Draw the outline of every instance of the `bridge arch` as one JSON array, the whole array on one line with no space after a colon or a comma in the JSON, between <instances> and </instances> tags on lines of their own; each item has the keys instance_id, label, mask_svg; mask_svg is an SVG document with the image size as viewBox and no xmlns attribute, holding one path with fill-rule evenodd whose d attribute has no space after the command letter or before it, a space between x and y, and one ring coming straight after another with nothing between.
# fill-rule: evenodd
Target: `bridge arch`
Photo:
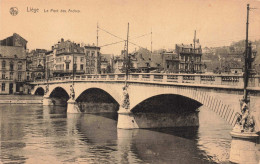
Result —
<instances>
[{"instance_id":1,"label":"bridge arch","mask_svg":"<svg viewBox=\"0 0 260 164\"><path fill-rule=\"evenodd\" d=\"M96 89L104 92L111 96L118 104L120 104L122 95L122 89L121 84L118 84L118 85L116 88L114 84L108 84L104 85L101 83L95 83L94 85L88 84L76 85L75 88L75 100L77 101L78 99L83 93L93 89Z\"/></svg>"},{"instance_id":2,"label":"bridge arch","mask_svg":"<svg viewBox=\"0 0 260 164\"><path fill-rule=\"evenodd\" d=\"M43 96L45 91L43 87L37 87L34 93L32 94L37 95L42 95Z\"/></svg>"},{"instance_id":3,"label":"bridge arch","mask_svg":"<svg viewBox=\"0 0 260 164\"><path fill-rule=\"evenodd\" d=\"M51 98L53 104L55 105L59 105L63 106L67 104L67 102L69 99L69 94L66 90L65 88L61 87L57 87L53 88L49 93L49 97Z\"/></svg>"},{"instance_id":4,"label":"bridge arch","mask_svg":"<svg viewBox=\"0 0 260 164\"><path fill-rule=\"evenodd\" d=\"M92 101L94 100L99 101L103 101L101 100L105 101L112 102L112 101L118 103L113 96L106 91L102 89L94 87L92 87L87 89L82 92L81 93L76 99L77 102L81 101L85 99L86 100L91 99ZM91 97L87 95L90 94L97 94L95 95L99 97Z\"/></svg>"},{"instance_id":5,"label":"bridge arch","mask_svg":"<svg viewBox=\"0 0 260 164\"><path fill-rule=\"evenodd\" d=\"M61 93L69 96L70 90L70 85L68 84L63 85L55 84L51 84L53 85L49 85L49 90L47 94L46 92L46 96L48 97L52 97L57 96L57 97L59 96L55 94L58 94L58 91L61 91Z\"/></svg>"},{"instance_id":6,"label":"bridge arch","mask_svg":"<svg viewBox=\"0 0 260 164\"><path fill-rule=\"evenodd\" d=\"M134 112L135 110L134 108L139 104L150 98L155 96L167 94L174 95L178 95L191 100L199 103L214 111L214 112L222 118L228 123L234 126L237 116L237 112L241 110L237 101L240 98L236 98L241 96L239 95L231 95L234 96L238 96L233 99L237 102L233 103L235 102L232 99L224 97L223 98L221 93L206 91L200 88L195 88L183 86L175 87L168 87L162 86L156 88L158 89L153 89L153 85L147 86L149 85L145 86L139 85L141 86L137 86L136 85L134 89L132 89L130 84L129 90L130 104L130 110ZM238 105L233 105L236 104Z\"/></svg>"},{"instance_id":7,"label":"bridge arch","mask_svg":"<svg viewBox=\"0 0 260 164\"><path fill-rule=\"evenodd\" d=\"M118 111L119 107L119 103L108 93L102 89L93 87L91 88L89 88L84 91L77 97L76 101L81 111L81 112L88 113L115 113Z\"/></svg>"},{"instance_id":8,"label":"bridge arch","mask_svg":"<svg viewBox=\"0 0 260 164\"><path fill-rule=\"evenodd\" d=\"M49 97L52 98L64 97L69 98L69 94L66 90L65 88L61 87L56 87L53 89L52 90L49 94Z\"/></svg>"},{"instance_id":9,"label":"bridge arch","mask_svg":"<svg viewBox=\"0 0 260 164\"><path fill-rule=\"evenodd\" d=\"M199 102L198 101L185 96L174 94L159 94L150 97L144 100L132 108L131 110L133 113L142 112L146 112L165 113L173 113L171 112L179 113L196 112L196 111L199 107L203 105Z\"/></svg>"}]
</instances>

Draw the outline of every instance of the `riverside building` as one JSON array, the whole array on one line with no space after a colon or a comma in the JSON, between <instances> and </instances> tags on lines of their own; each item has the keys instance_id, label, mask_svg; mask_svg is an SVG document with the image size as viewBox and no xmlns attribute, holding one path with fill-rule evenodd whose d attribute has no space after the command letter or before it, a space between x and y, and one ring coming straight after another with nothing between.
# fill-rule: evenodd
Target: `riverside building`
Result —
<instances>
[{"instance_id":1,"label":"riverside building","mask_svg":"<svg viewBox=\"0 0 260 164\"><path fill-rule=\"evenodd\" d=\"M52 50L48 52L46 52L46 73L48 77L49 77L71 76L74 72L74 74L84 74L85 72L85 57L84 48L80 46L80 45L70 41L71 40L64 41L63 37L58 43L53 46L52 45Z\"/></svg>"},{"instance_id":2,"label":"riverside building","mask_svg":"<svg viewBox=\"0 0 260 164\"><path fill-rule=\"evenodd\" d=\"M201 60L202 52L201 45L196 45L194 50L194 46L192 44L188 45L180 44L176 44L175 50L179 57L180 62L179 67L179 71L182 73L201 73L202 71L202 64Z\"/></svg>"},{"instance_id":3,"label":"riverside building","mask_svg":"<svg viewBox=\"0 0 260 164\"><path fill-rule=\"evenodd\" d=\"M19 35L15 33L13 35L4 39L0 41L0 94L21 94L28 93L29 88L26 84L26 49L27 41Z\"/></svg>"}]
</instances>

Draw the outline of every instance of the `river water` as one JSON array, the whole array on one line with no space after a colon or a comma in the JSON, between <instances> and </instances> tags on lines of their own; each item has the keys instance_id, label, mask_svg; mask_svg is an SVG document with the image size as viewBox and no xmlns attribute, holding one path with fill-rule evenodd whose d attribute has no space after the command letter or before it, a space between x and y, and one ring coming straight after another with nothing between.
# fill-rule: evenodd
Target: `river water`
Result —
<instances>
[{"instance_id":1,"label":"river water","mask_svg":"<svg viewBox=\"0 0 260 164\"><path fill-rule=\"evenodd\" d=\"M66 107L52 107L37 105L0 105L0 126L1 130L0 147L1 147L0 158L0 163L30 163L34 164L47 163L135 163L174 163L178 164L205 163L228 163L231 139L229 132L233 128L213 112L202 106L199 113L200 123L200 127L190 128L137 129L135 130L121 130L116 128L117 122L116 114L101 114L97 115L89 114L66 114Z\"/></svg>"}]
</instances>

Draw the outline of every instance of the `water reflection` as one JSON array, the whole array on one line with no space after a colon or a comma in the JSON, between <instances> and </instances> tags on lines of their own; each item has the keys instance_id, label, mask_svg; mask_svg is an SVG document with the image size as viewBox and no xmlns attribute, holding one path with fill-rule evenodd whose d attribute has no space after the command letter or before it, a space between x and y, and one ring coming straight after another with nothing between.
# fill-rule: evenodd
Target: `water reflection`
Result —
<instances>
[{"instance_id":1,"label":"water reflection","mask_svg":"<svg viewBox=\"0 0 260 164\"><path fill-rule=\"evenodd\" d=\"M20 163L36 163L38 160L41 163L69 163L73 162L80 163L203 163L226 162L228 158L230 139L229 132L231 128L218 118L213 118L214 114L206 110L201 110L200 117L200 127L175 128L151 129L145 129L127 130L117 129L117 113L108 113L95 115L93 114L67 114L65 107L52 107L36 105L0 105L1 122L1 151L0 158L2 163L9 163L13 162Z\"/></svg>"}]
</instances>

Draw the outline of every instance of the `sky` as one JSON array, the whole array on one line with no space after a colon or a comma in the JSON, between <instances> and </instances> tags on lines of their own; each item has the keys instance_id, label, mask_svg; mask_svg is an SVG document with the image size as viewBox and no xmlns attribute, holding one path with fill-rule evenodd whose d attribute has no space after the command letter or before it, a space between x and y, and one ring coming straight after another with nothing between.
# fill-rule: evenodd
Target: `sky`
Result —
<instances>
[{"instance_id":1,"label":"sky","mask_svg":"<svg viewBox=\"0 0 260 164\"><path fill-rule=\"evenodd\" d=\"M31 50L37 48L41 48L50 50L52 45L56 44L61 38L79 43L92 44L97 42L97 22L100 28L98 32L99 39L97 45L102 46L111 43L120 41L127 38L127 25L129 22L129 38L130 42L128 51L132 51L140 47L151 49L151 39L152 41L152 50L163 48L168 49L174 49L176 44L192 44L194 36L194 32L196 29L196 36L200 41L201 47L212 47L228 45L234 41L245 39L246 27L246 6L249 2L250 7L259 9L250 10L249 25L249 39L253 40L260 39L260 0L159 0L60 0L0 0L0 40L17 33L28 41L27 47ZM108 46L101 47L101 52L105 54L113 54L118 55L124 47L124 42ZM10 7L16 7L19 13L15 16L10 14ZM120 38L115 37L101 30L102 28ZM68 12L68 10L74 10L80 12ZM146 34L144 37L136 38L136 37ZM35 14L31 9L38 10ZM66 13L62 13L61 10L66 10ZM58 10L58 12L53 12L53 10ZM48 10L50 12L43 12Z\"/></svg>"}]
</instances>

